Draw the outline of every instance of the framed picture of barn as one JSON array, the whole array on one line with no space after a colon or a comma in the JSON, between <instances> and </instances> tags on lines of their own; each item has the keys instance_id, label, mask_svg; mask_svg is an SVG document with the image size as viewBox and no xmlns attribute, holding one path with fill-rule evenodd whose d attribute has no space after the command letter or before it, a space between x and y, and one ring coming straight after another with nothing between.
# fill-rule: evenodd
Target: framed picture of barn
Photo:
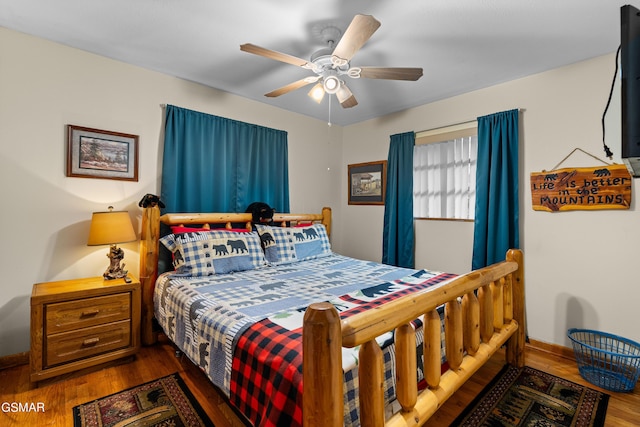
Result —
<instances>
[{"instance_id":1,"label":"framed picture of barn","mask_svg":"<svg viewBox=\"0 0 640 427\"><path fill-rule=\"evenodd\" d=\"M386 188L386 180L387 160L353 164L348 165L348 204L373 205L384 205Z\"/></svg>"}]
</instances>

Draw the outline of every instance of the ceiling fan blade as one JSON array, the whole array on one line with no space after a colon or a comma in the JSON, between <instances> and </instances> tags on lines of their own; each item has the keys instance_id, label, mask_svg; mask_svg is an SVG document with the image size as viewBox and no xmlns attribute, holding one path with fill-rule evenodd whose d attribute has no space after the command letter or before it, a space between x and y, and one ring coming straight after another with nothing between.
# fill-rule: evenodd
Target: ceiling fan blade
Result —
<instances>
[{"instance_id":1,"label":"ceiling fan blade","mask_svg":"<svg viewBox=\"0 0 640 427\"><path fill-rule=\"evenodd\" d=\"M379 27L382 24L370 15L356 15L344 33L334 50L333 56L339 58L339 60L346 62L350 61L355 54L367 41Z\"/></svg>"},{"instance_id":2,"label":"ceiling fan blade","mask_svg":"<svg viewBox=\"0 0 640 427\"><path fill-rule=\"evenodd\" d=\"M403 80L417 81L423 74L423 68L411 68L389 67L360 67L360 77L363 78L380 79Z\"/></svg>"},{"instance_id":3,"label":"ceiling fan blade","mask_svg":"<svg viewBox=\"0 0 640 427\"><path fill-rule=\"evenodd\" d=\"M314 83L319 80L320 76L313 76L311 77L307 77L284 86L271 92L264 95L267 97L277 97L295 90L303 87L312 83Z\"/></svg>"},{"instance_id":4,"label":"ceiling fan blade","mask_svg":"<svg viewBox=\"0 0 640 427\"><path fill-rule=\"evenodd\" d=\"M240 45L240 50L250 53L265 57L271 59L283 62L302 67L306 65L308 61L286 54L278 52L258 46L253 44L248 43Z\"/></svg>"},{"instance_id":5,"label":"ceiling fan blade","mask_svg":"<svg viewBox=\"0 0 640 427\"><path fill-rule=\"evenodd\" d=\"M356 106L358 103L353 94L345 84L342 84L340 88L336 93L337 98L343 108L350 108Z\"/></svg>"}]
</instances>

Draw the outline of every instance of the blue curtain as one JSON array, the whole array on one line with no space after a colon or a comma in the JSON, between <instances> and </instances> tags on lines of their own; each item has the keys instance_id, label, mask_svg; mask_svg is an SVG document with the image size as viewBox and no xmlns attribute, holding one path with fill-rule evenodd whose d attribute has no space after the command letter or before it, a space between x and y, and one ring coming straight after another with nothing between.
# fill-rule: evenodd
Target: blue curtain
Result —
<instances>
[{"instance_id":1,"label":"blue curtain","mask_svg":"<svg viewBox=\"0 0 640 427\"><path fill-rule=\"evenodd\" d=\"M506 251L510 248L519 248L519 216L518 171L519 110L511 110L478 118L478 152L476 182L476 203L472 265L473 270L504 260Z\"/></svg>"},{"instance_id":2,"label":"blue curtain","mask_svg":"<svg viewBox=\"0 0 640 427\"><path fill-rule=\"evenodd\" d=\"M267 203L279 212L289 212L288 157L287 132L167 105L161 188L161 199L165 202L167 212L244 212L250 203L258 201Z\"/></svg>"},{"instance_id":3,"label":"blue curtain","mask_svg":"<svg viewBox=\"0 0 640 427\"><path fill-rule=\"evenodd\" d=\"M415 142L415 135L413 131L400 134L392 135L390 139L390 145L387 166L387 182L385 202L383 237L383 253L382 262L386 264L410 268L414 268L414 233L413 210L413 150Z\"/></svg>"}]
</instances>

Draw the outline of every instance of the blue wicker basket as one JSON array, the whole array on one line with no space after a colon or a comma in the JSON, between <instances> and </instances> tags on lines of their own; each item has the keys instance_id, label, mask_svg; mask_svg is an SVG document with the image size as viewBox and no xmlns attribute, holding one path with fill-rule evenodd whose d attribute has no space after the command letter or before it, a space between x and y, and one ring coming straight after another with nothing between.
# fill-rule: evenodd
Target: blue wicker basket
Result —
<instances>
[{"instance_id":1,"label":"blue wicker basket","mask_svg":"<svg viewBox=\"0 0 640 427\"><path fill-rule=\"evenodd\" d=\"M580 374L584 379L597 386L611 391L622 392L628 392L634 389L640 375L640 344L628 339L611 334L593 330L570 328L567 333L572 342L574 351Z\"/></svg>"}]
</instances>

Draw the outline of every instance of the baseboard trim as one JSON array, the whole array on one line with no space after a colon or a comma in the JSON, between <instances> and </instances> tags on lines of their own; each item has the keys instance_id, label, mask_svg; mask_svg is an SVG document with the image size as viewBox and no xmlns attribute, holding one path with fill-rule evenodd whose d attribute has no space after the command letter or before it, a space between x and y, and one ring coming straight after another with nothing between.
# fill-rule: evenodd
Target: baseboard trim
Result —
<instances>
[{"instance_id":1,"label":"baseboard trim","mask_svg":"<svg viewBox=\"0 0 640 427\"><path fill-rule=\"evenodd\" d=\"M26 352L4 356L0 357L0 370L22 365L29 364L29 351Z\"/></svg>"},{"instance_id":2,"label":"baseboard trim","mask_svg":"<svg viewBox=\"0 0 640 427\"><path fill-rule=\"evenodd\" d=\"M572 348L566 347L561 345L549 343L532 339L529 339L526 345L529 349L545 352L557 357L562 357L571 360L575 360L575 355Z\"/></svg>"},{"instance_id":3,"label":"baseboard trim","mask_svg":"<svg viewBox=\"0 0 640 427\"><path fill-rule=\"evenodd\" d=\"M575 360L575 356L573 350L570 348L556 344L548 343L530 338L526 344L527 348L548 353L555 356ZM29 351L26 352L10 355L0 357L0 370L22 365L29 364Z\"/></svg>"}]
</instances>

